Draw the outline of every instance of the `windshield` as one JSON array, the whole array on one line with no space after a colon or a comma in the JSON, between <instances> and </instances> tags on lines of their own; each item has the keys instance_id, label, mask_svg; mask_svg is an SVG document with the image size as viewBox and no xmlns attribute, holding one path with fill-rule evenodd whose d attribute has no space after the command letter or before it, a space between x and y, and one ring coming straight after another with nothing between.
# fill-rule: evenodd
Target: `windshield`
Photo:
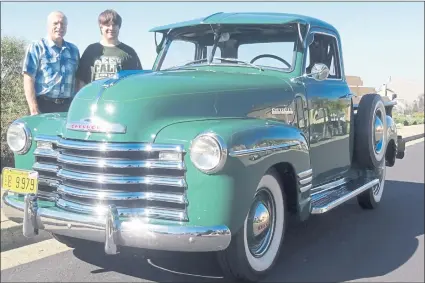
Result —
<instances>
[{"instance_id":1,"label":"windshield","mask_svg":"<svg viewBox=\"0 0 425 283\"><path fill-rule=\"evenodd\" d=\"M167 50L163 55L164 57L159 66L159 70L164 70L199 67L203 65L240 66L259 69L274 69L279 71L288 72L292 71L294 62L296 47L298 40L298 33L295 25L249 25L221 26L219 30L211 26L199 26L188 29L181 33L173 36Z\"/></svg>"}]
</instances>

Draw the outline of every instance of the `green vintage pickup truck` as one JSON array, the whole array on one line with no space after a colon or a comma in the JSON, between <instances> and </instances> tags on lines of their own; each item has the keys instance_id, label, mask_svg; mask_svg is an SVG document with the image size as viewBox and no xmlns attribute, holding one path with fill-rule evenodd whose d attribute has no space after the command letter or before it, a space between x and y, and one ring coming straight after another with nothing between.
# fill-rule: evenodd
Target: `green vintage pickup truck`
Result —
<instances>
[{"instance_id":1,"label":"green vintage pickup truck","mask_svg":"<svg viewBox=\"0 0 425 283\"><path fill-rule=\"evenodd\" d=\"M404 143L390 114L395 102L373 93L362 96L359 103L353 103L353 96L345 79L341 40L338 32L332 25L314 18L289 14L265 13L217 13L207 17L153 28L158 55L151 71L121 71L114 76L93 82L80 90L73 101L68 113L53 113L21 118L9 126L7 138L8 145L15 155L15 168L3 169L4 211L8 218L23 222L23 234L29 238L42 229L48 231L59 241L73 247L85 241L103 242L106 254L116 254L122 246L168 251L197 252L215 252L224 274L236 279L257 281L272 269L280 251L285 252L283 242L289 214L305 222L311 214L324 214L355 197L363 209L375 209L382 200L386 168L404 156Z\"/></svg>"}]
</instances>

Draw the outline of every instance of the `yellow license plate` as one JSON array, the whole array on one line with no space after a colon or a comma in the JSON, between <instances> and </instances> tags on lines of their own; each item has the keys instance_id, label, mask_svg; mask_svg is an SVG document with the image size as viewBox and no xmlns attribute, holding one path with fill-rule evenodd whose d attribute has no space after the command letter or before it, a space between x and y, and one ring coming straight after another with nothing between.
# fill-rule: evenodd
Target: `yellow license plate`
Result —
<instances>
[{"instance_id":1,"label":"yellow license plate","mask_svg":"<svg viewBox=\"0 0 425 283\"><path fill-rule=\"evenodd\" d=\"M10 191L22 194L36 194L38 189L38 172L34 171L25 170L5 167L2 171L2 190L10 190Z\"/></svg>"}]
</instances>

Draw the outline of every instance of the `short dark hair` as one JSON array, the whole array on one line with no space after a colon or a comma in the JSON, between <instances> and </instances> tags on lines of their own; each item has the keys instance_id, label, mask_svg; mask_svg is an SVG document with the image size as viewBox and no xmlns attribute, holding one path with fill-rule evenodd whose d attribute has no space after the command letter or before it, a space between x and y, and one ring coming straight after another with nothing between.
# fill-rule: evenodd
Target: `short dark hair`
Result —
<instances>
[{"instance_id":1,"label":"short dark hair","mask_svg":"<svg viewBox=\"0 0 425 283\"><path fill-rule=\"evenodd\" d=\"M111 9L107 9L109 10L106 10L99 15L98 20L99 24L106 25L110 24L111 23L118 25L121 29L122 21L122 19L120 15L115 11Z\"/></svg>"}]
</instances>

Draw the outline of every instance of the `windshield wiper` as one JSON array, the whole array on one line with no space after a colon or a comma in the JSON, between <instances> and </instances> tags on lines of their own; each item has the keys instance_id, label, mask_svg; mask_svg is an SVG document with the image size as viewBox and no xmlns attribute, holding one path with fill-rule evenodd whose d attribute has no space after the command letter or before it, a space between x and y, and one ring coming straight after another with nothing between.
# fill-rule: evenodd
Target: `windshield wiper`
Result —
<instances>
[{"instance_id":1,"label":"windshield wiper","mask_svg":"<svg viewBox=\"0 0 425 283\"><path fill-rule=\"evenodd\" d=\"M250 66L254 68L258 69L262 71L264 71L264 69L259 66L256 65L248 62L232 58L225 58L216 57L212 58L215 59L225 61L233 62L238 63L242 63L248 66Z\"/></svg>"}]
</instances>

